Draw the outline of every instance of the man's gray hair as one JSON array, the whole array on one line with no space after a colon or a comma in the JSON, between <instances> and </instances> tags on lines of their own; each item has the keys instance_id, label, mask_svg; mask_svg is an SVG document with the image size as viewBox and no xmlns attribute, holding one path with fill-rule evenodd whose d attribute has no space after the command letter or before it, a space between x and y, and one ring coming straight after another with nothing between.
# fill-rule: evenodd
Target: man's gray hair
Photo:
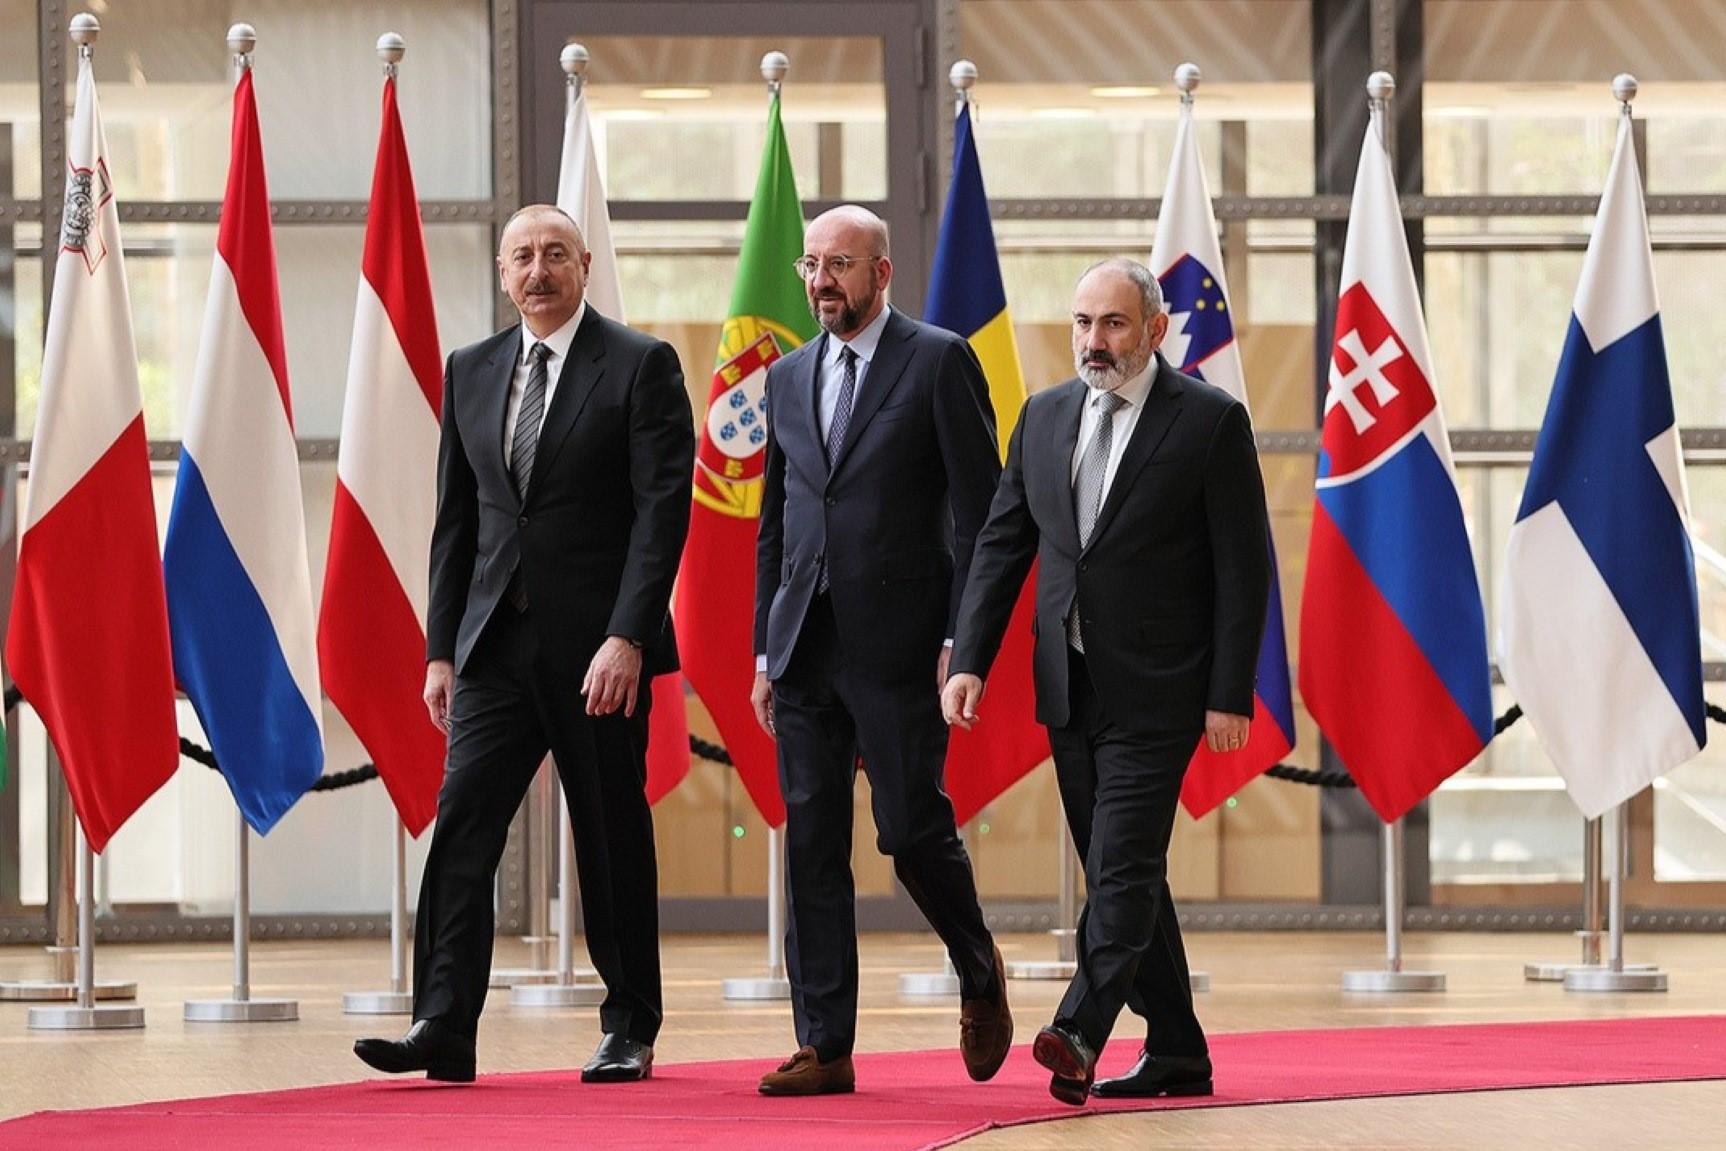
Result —
<instances>
[{"instance_id":1,"label":"man's gray hair","mask_svg":"<svg viewBox=\"0 0 1726 1151\"><path fill-rule=\"evenodd\" d=\"M1144 316L1148 319L1162 312L1164 308L1164 299L1160 284L1144 264L1124 256L1114 256L1097 261L1086 268L1077 282L1081 283L1094 272L1105 269L1118 272L1130 280L1139 289Z\"/></svg>"},{"instance_id":2,"label":"man's gray hair","mask_svg":"<svg viewBox=\"0 0 1726 1151\"><path fill-rule=\"evenodd\" d=\"M586 241L579 224L569 212L554 204L536 203L525 205L517 209L506 221L499 233L500 252L503 237L517 220L525 216L547 214L562 217L574 229L579 251L583 253L587 251Z\"/></svg>"}]
</instances>

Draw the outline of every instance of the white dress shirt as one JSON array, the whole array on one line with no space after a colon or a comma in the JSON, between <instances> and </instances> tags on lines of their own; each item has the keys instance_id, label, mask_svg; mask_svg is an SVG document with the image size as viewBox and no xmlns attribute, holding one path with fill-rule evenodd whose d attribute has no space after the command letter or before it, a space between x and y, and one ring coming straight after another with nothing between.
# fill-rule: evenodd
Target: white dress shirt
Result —
<instances>
[{"instance_id":1,"label":"white dress shirt","mask_svg":"<svg viewBox=\"0 0 1726 1151\"><path fill-rule=\"evenodd\" d=\"M505 468L511 467L516 427L532 362L531 352L536 343L545 343L549 352L546 360L547 376L544 399L540 420L542 429L574 336L585 316L587 305L585 298L573 316L558 329L542 340L535 336L523 321L521 350L512 377L506 411L503 444Z\"/></svg>"},{"instance_id":2,"label":"white dress shirt","mask_svg":"<svg viewBox=\"0 0 1726 1151\"><path fill-rule=\"evenodd\" d=\"M819 425L823 444L826 442L836 408L843 377L842 351L848 346L857 356L854 402L861 396L869 365L875 355L891 309L883 305L879 314L849 342L832 337L827 340L817 385L817 395L819 399Z\"/></svg>"},{"instance_id":3,"label":"white dress shirt","mask_svg":"<svg viewBox=\"0 0 1726 1151\"><path fill-rule=\"evenodd\" d=\"M1120 387L1115 394L1125 401L1112 415L1112 438L1100 498L1105 501L1154 379L1158 364L1154 357L1145 369ZM1070 467L1070 483L1076 483L1080 463L1104 416L1098 402L1106 392L1087 386L1087 397L1081 412L1079 431Z\"/></svg>"}]
</instances>

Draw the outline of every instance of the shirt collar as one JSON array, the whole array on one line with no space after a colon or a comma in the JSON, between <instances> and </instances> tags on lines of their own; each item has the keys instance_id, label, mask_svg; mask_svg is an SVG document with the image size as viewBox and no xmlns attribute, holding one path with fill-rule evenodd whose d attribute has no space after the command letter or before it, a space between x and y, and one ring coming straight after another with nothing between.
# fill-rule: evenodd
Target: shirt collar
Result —
<instances>
[{"instance_id":1,"label":"shirt collar","mask_svg":"<svg viewBox=\"0 0 1726 1151\"><path fill-rule=\"evenodd\" d=\"M891 311L890 307L884 305L878 315L850 341L843 341L836 337L829 339L825 358L829 364L838 364L842 349L849 346L865 366L872 361L877 350Z\"/></svg>"},{"instance_id":2,"label":"shirt collar","mask_svg":"<svg viewBox=\"0 0 1726 1151\"><path fill-rule=\"evenodd\" d=\"M1153 384L1158 367L1158 360L1154 355L1146 368L1115 391L1128 407L1137 408L1141 407ZM1089 396L1087 403L1094 406L1104 393L1100 390L1088 388Z\"/></svg>"},{"instance_id":3,"label":"shirt collar","mask_svg":"<svg viewBox=\"0 0 1726 1151\"><path fill-rule=\"evenodd\" d=\"M584 298L574 314L558 329L542 340L532 334L524 321L521 326L522 342L519 363L526 363L535 343L541 342L547 345L552 357L561 360L567 357L569 349L587 311L587 302Z\"/></svg>"}]
</instances>

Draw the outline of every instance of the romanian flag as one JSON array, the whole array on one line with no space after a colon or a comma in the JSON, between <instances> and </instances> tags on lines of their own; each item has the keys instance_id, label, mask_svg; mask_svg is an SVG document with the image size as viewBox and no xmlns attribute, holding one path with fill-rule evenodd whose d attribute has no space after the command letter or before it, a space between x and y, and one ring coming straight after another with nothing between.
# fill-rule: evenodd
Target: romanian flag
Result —
<instances>
[{"instance_id":1,"label":"romanian flag","mask_svg":"<svg viewBox=\"0 0 1726 1151\"><path fill-rule=\"evenodd\" d=\"M751 800L770 826L782 826L786 811L779 787L774 744L758 725L749 700L754 675L753 622L757 531L763 492L766 441L765 386L768 365L817 334L803 285L792 267L803 246L803 218L775 94L770 105L765 150L746 226L727 322L723 327L695 468L691 525L678 577L673 611L685 678L707 706Z\"/></svg>"},{"instance_id":2,"label":"romanian flag","mask_svg":"<svg viewBox=\"0 0 1726 1151\"><path fill-rule=\"evenodd\" d=\"M966 337L982 364L991 392L1000 447L1004 454L1026 397L1022 368L1008 309L968 105L960 110L956 121L953 175L940 229L924 320ZM955 727L951 733L944 781L960 822L965 822L1051 754L1046 731L1035 720L1031 627L1036 581L1034 568L1023 589L989 681L989 705L993 720L968 732Z\"/></svg>"}]
</instances>

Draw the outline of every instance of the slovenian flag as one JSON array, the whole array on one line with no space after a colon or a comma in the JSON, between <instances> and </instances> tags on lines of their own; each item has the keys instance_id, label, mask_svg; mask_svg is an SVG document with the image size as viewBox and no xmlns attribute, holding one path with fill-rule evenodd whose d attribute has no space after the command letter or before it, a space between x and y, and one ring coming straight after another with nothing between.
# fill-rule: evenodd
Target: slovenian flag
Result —
<instances>
[{"instance_id":1,"label":"slovenian flag","mask_svg":"<svg viewBox=\"0 0 1726 1151\"><path fill-rule=\"evenodd\" d=\"M924 320L966 337L984 369L995 414L998 443L1004 455L1027 395L1000 269L968 102L957 112L953 174L940 229ZM1036 575L1034 567L1022 590L989 680L992 721L969 732L952 727L944 779L959 822L963 824L1051 754L1046 730L1036 722L1032 658Z\"/></svg>"},{"instance_id":2,"label":"slovenian flag","mask_svg":"<svg viewBox=\"0 0 1726 1151\"><path fill-rule=\"evenodd\" d=\"M234 92L232 150L210 288L164 557L175 670L180 686L193 704L244 818L259 833L267 832L323 771L321 703L299 468L287 377L268 196L251 70L243 68Z\"/></svg>"},{"instance_id":3,"label":"slovenian flag","mask_svg":"<svg viewBox=\"0 0 1726 1151\"><path fill-rule=\"evenodd\" d=\"M1387 153L1379 133L1383 116L1374 114L1363 144L1346 236L1301 616L1300 689L1309 710L1381 819L1396 820L1477 755L1493 734L1484 613L1434 380L1422 309Z\"/></svg>"},{"instance_id":4,"label":"slovenian flag","mask_svg":"<svg viewBox=\"0 0 1726 1151\"><path fill-rule=\"evenodd\" d=\"M1149 262L1162 287L1171 322L1161 350L1169 363L1224 390L1246 405L1247 399L1242 363L1229 301L1215 219L1195 133L1191 105L1183 101L1170 168ZM1267 537L1272 569L1264 632L1256 669L1254 709L1247 748L1220 754L1200 743L1182 785L1181 801L1194 818L1204 815L1288 754L1295 745L1295 728L1280 586L1273 542Z\"/></svg>"},{"instance_id":5,"label":"slovenian flag","mask_svg":"<svg viewBox=\"0 0 1726 1151\"><path fill-rule=\"evenodd\" d=\"M1664 349L1645 212L1629 116L1626 111L1584 265L1565 344L1515 525L1511 531L1502 588L1500 651L1504 676L1585 817L1598 817L1700 752L1706 742L1697 583L1687 524L1686 485Z\"/></svg>"}]
</instances>

